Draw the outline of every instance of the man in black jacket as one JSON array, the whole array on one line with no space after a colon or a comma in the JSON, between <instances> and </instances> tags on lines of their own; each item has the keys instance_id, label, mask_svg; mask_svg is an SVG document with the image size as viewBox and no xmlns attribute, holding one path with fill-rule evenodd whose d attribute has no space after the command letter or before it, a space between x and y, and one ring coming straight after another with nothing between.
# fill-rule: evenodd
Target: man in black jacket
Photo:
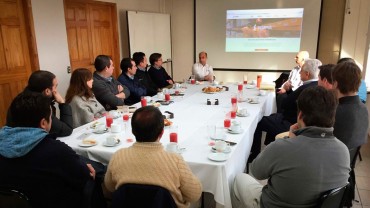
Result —
<instances>
[{"instance_id":1,"label":"man in black jacket","mask_svg":"<svg viewBox=\"0 0 370 208\"><path fill-rule=\"evenodd\" d=\"M30 93L34 92L41 93L46 96L50 98L50 104L52 108L52 125L49 133L56 137L60 137L67 136L71 135L73 130L73 125L72 110L69 104L65 103L64 98L58 93L57 88L58 82L56 76L52 73L48 71L44 71L40 70L41 71L36 71L32 73L28 81L28 86L24 89L24 93ZM8 109L7 120L7 126L12 126L12 116L10 111ZM60 112L60 120L56 116L56 109L54 105L56 101L58 104Z\"/></svg>"},{"instance_id":2,"label":"man in black jacket","mask_svg":"<svg viewBox=\"0 0 370 208\"><path fill-rule=\"evenodd\" d=\"M133 55L133 60L135 61L137 68L137 70L135 76L139 81L142 85L144 85L147 90L147 95L150 96L156 95L160 90L157 86L152 80L147 70L147 60L146 55L142 52L135 52Z\"/></svg>"},{"instance_id":3,"label":"man in black jacket","mask_svg":"<svg viewBox=\"0 0 370 208\"><path fill-rule=\"evenodd\" d=\"M128 88L120 84L117 80L112 77L114 69L113 61L109 56L105 55L98 55L95 60L94 65L96 70L93 75L94 80L92 89L97 99L104 107L108 111L117 109L117 106L121 106L125 104L124 100L130 96L130 92Z\"/></svg>"},{"instance_id":4,"label":"man in black jacket","mask_svg":"<svg viewBox=\"0 0 370 208\"><path fill-rule=\"evenodd\" d=\"M299 88L294 91L291 89L286 92L288 96L283 100L283 113L276 113L269 116L264 116L258 124L254 135L251 153L249 157L248 162L253 161L261 151L261 143L262 131L266 131L266 135L265 144L267 145L275 140L276 135L283 132L288 131L291 125L297 123L297 106L296 102L299 96L303 90L309 87L316 86L318 82L319 66L321 66L321 62L316 59L308 59L302 67L300 74L301 79L304 83Z\"/></svg>"}]
</instances>

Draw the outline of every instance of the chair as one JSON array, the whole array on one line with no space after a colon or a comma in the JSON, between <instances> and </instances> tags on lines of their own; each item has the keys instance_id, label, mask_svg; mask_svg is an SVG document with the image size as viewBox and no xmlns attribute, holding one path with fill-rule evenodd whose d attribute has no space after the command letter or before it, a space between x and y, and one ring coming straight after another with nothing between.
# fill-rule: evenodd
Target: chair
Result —
<instances>
[{"instance_id":1,"label":"chair","mask_svg":"<svg viewBox=\"0 0 370 208\"><path fill-rule=\"evenodd\" d=\"M345 197L346 197L345 207L352 207L352 201L355 200L355 190L356 182L355 173L354 171L358 155L359 155L360 150L361 146L355 148L353 148L349 150L350 156L350 166L351 168L349 180L349 189Z\"/></svg>"},{"instance_id":2,"label":"chair","mask_svg":"<svg viewBox=\"0 0 370 208\"><path fill-rule=\"evenodd\" d=\"M29 199L26 195L19 191L11 188L0 187L0 207L13 208L31 208L30 204Z\"/></svg>"},{"instance_id":3,"label":"chair","mask_svg":"<svg viewBox=\"0 0 370 208\"><path fill-rule=\"evenodd\" d=\"M113 194L112 201L112 208L120 208L124 207L137 208L175 208L177 207L169 191L166 189L159 186L152 185L134 184L124 184L117 189Z\"/></svg>"},{"instance_id":4,"label":"chair","mask_svg":"<svg viewBox=\"0 0 370 208\"><path fill-rule=\"evenodd\" d=\"M345 194L348 189L350 185L348 182L347 184L341 187L330 190L326 192L321 196L319 201L318 208L342 208L345 202Z\"/></svg>"}]
</instances>

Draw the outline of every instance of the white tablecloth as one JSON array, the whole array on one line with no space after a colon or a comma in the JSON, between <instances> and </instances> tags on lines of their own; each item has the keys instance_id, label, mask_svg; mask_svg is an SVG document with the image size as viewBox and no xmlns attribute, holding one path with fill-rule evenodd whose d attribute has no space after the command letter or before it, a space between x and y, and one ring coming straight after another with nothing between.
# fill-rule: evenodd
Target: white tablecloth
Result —
<instances>
[{"instance_id":1,"label":"white tablecloth","mask_svg":"<svg viewBox=\"0 0 370 208\"><path fill-rule=\"evenodd\" d=\"M208 94L202 93L201 89L207 85L207 82L203 85L187 85L185 96L181 97L173 96L174 103L167 106L161 106L159 110L173 112L175 117L172 121L174 125L178 125L178 138L179 146L186 149L182 155L194 174L202 181L203 191L214 194L214 198L217 203L226 207L231 207L230 188L236 174L244 171L253 140L253 135L259 120L265 115L269 115L276 110L275 97L275 92L270 92L263 96L258 96L258 89L244 89L244 96L249 97L258 97L260 102L257 104L252 104L245 102L238 103L238 108L247 108L249 115L248 117L239 117L235 118L242 123L243 133L239 134L232 134L226 133L226 140L235 142L238 144L230 148L233 150L228 154L229 158L226 162L215 162L208 159L208 155L211 153L210 140L207 135L207 125L215 125L222 128L225 116L231 109L231 95L237 91L237 85L230 85L229 91L213 94ZM121 141L120 145L113 147L106 147L102 145L108 135L112 135L112 133L98 134L93 134L89 124L76 128L71 136L59 139L72 147L77 153L93 160L108 164L111 157L118 149L131 146L133 142L127 142L127 138L134 138L131 132L130 121L126 125L126 131L117 134ZM98 141L98 145L91 147L80 147L81 139L87 137L94 138ZM161 140L164 146L169 143L169 130L165 126L165 132ZM219 105L206 105L207 98L212 99L219 99ZM122 118L114 119L114 123L124 126ZM104 123L106 119L102 118L99 122ZM152 98L156 101L156 96Z\"/></svg>"}]
</instances>

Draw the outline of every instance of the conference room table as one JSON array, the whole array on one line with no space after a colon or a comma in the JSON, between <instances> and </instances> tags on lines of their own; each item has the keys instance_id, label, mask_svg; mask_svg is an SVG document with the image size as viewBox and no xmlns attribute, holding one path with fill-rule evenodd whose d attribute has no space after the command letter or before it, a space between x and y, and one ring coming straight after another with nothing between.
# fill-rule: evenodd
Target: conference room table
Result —
<instances>
[{"instance_id":1,"label":"conference room table","mask_svg":"<svg viewBox=\"0 0 370 208\"><path fill-rule=\"evenodd\" d=\"M238 102L238 108L247 109L249 115L245 117L236 117L235 120L241 122L243 132L238 134L232 134L223 128L225 116L232 110L231 97L237 93L237 84L228 84L229 90L211 94L202 93L202 88L209 86L208 81L198 85L187 84L182 96L172 96L173 103L169 105L161 105L159 108L162 113L166 111L174 113L173 124L178 126L178 144L181 150L181 155L190 167L193 173L200 179L203 188L203 192L208 192L213 194L218 207L232 207L230 193L235 175L244 172L252 144L254 132L259 121L264 115L269 115L276 111L275 93L272 91L263 96L259 96L259 90L255 88L247 89L244 84L243 95L244 98L249 98L258 97L259 103L253 104L246 102ZM112 122L122 126L123 131L114 134L121 140L117 146L111 147L104 146L106 138L114 133L109 132L102 134L93 134L94 129L90 128L93 122L74 129L72 135L67 137L59 138L60 141L64 142L81 155L104 164L108 164L110 159L115 152L120 149L129 147L136 141L131 131L131 119L125 124L121 116ZM231 152L227 154L228 160L219 162L210 160L208 157L212 152L212 141L209 137L207 130L209 125L215 125L217 129L225 132L226 136L225 140L235 142L236 145L231 146ZM80 147L83 138L93 138L97 140L98 144L90 147ZM169 127L165 127L163 136L160 141L165 148L169 141ZM218 99L219 105L207 105L207 99L211 100ZM105 117L94 122L105 123ZM157 96L153 96L153 100L158 100ZM135 106L140 107L140 102Z\"/></svg>"}]
</instances>

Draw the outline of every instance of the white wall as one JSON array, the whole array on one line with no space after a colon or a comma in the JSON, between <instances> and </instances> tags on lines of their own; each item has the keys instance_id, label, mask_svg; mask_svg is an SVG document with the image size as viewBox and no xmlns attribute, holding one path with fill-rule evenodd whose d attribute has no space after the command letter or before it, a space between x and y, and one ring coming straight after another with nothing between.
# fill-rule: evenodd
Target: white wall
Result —
<instances>
[{"instance_id":1,"label":"white wall","mask_svg":"<svg viewBox=\"0 0 370 208\"><path fill-rule=\"evenodd\" d=\"M365 58L365 53L370 13L370 0L347 0L345 16L343 28L342 45L340 57L351 57L356 60L357 63L363 68Z\"/></svg>"},{"instance_id":2,"label":"white wall","mask_svg":"<svg viewBox=\"0 0 370 208\"><path fill-rule=\"evenodd\" d=\"M68 45L65 22L63 0L32 0L32 10L35 29L35 33L40 66L40 70L48 70L55 74L59 82L58 91L64 96L68 87L70 78L70 74L67 73L67 68L70 64Z\"/></svg>"}]
</instances>

